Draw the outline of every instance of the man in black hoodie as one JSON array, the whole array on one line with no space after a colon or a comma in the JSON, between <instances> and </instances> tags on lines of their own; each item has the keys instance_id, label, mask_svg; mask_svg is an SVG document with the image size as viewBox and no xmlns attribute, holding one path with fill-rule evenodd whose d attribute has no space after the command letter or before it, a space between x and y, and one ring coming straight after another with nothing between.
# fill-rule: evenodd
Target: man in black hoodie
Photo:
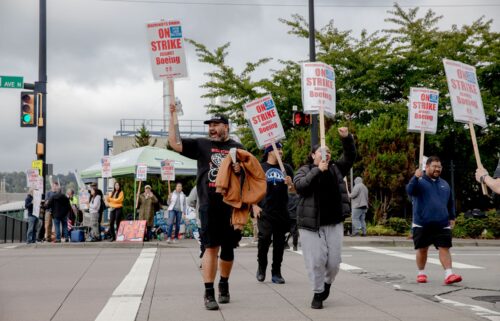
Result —
<instances>
[{"instance_id":1,"label":"man in black hoodie","mask_svg":"<svg viewBox=\"0 0 500 321\"><path fill-rule=\"evenodd\" d=\"M61 189L58 183L54 182L53 184L55 192L49 199L45 208L50 209L53 217L53 223L55 227L56 234L56 238L55 243L61 243L61 225L62 227L62 232L66 242L69 241L67 225L67 219L69 211L71 211L71 206L69 200L65 194L61 193Z\"/></svg>"}]
</instances>

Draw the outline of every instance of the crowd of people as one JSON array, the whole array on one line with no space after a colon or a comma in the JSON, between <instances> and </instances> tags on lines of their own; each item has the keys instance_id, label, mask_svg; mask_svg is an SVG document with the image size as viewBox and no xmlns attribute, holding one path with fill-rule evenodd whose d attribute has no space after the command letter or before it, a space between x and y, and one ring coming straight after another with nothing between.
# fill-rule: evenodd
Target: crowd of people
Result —
<instances>
[{"instance_id":1,"label":"crowd of people","mask_svg":"<svg viewBox=\"0 0 500 321\"><path fill-rule=\"evenodd\" d=\"M344 231L343 221L347 218L352 218L352 236L365 236L367 232L365 221L369 203L369 192L361 177L356 177L354 186L350 192L345 178L353 166L356 156L355 140L346 127L337 128L343 151L338 159L332 159L328 146L313 146L304 165L295 172L290 165L282 163L283 149L279 142L265 147L263 159L259 161L240 144L229 137L229 121L224 115L215 115L204 123L208 125L208 138L177 138L174 117L170 117L168 143L174 151L197 161L196 185L187 196L183 192L183 185L179 182L168 198L165 217L168 226L164 231L167 243L177 243L180 237L181 222L186 221L195 226L192 232L199 239L202 275L204 290L203 299L206 310L219 310L219 304L231 303L229 281L235 257L234 252L242 237L242 228L251 216L257 251L256 281L265 282L268 265L268 253L272 243L271 283L286 284L281 268L285 249L290 247L289 242L291 237L293 250L298 251L299 237L306 270L311 286L312 294L311 309L323 309L323 303L330 295L331 287L339 271ZM412 201L413 211L412 234L416 257L417 273L416 282L427 283L426 265L429 247L436 246L444 272L444 284L451 284L462 281L462 277L453 272L450 250L452 246L452 230L455 220L455 210L450 187L441 176L442 167L439 157L428 157L424 171L417 169L407 186L407 192ZM63 195L58 184L54 183L41 212L40 217L46 224L37 224L37 218L32 216L33 200L31 191L25 200L29 216L28 244L39 240L45 228L45 241L51 241L52 224L55 229L55 242L68 241L68 226L75 227L79 216L78 203L72 190ZM90 189L90 221L89 242L100 239L103 208L108 207L110 225L108 231L110 240L116 239L116 230L123 218L123 192L116 181L113 191L106 196L93 184ZM140 220L146 220L145 240L153 239L156 229L154 217L159 201L152 191L151 186L146 185L137 202ZM500 193L500 179L491 177L484 168L476 170L477 181L488 186L496 193ZM217 272L219 276L217 297L215 286ZM495 176L500 177L500 161ZM170 112L175 113L175 106L170 106Z\"/></svg>"}]
</instances>

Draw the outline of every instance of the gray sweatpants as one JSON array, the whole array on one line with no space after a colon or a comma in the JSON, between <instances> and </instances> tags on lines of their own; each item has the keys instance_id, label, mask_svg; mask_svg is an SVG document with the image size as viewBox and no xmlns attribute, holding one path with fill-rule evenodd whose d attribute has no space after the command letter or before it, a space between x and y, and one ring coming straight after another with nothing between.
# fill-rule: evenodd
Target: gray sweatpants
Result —
<instances>
[{"instance_id":1,"label":"gray sweatpants","mask_svg":"<svg viewBox=\"0 0 500 321\"><path fill-rule=\"evenodd\" d=\"M321 293L324 289L324 283L331 284L339 271L339 267L341 262L341 254L343 234L343 223L333 225L321 226L319 230L315 232L303 229L299 229L299 233L301 240L302 250L306 268L312 287L313 293Z\"/></svg>"}]
</instances>

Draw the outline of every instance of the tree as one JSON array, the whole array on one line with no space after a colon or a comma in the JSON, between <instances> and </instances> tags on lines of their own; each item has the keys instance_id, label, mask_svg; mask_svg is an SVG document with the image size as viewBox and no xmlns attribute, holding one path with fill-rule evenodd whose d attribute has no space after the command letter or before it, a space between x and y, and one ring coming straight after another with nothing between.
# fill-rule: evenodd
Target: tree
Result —
<instances>
[{"instance_id":1,"label":"tree","mask_svg":"<svg viewBox=\"0 0 500 321\"><path fill-rule=\"evenodd\" d=\"M460 28L454 25L450 30L439 30L436 26L442 17L429 10L420 16L418 7L406 10L396 4L388 13L387 28L370 34L363 30L359 38L355 38L350 30L339 30L332 21L316 32L317 59L333 66L336 74L337 100L337 114L335 120L326 120L327 142L335 154L340 148L336 127L346 125L355 134L360 156L354 167L355 175L362 174L373 193L377 221L384 220L386 216L398 215L408 204L404 187L416 168L419 136L406 131L408 98L410 87L429 87L440 91L438 131L436 135L426 135L425 154L441 156L444 166L443 177L449 181L453 173L449 168L452 161L455 165L455 182L458 207L470 208L484 201L472 176L476 167L468 128L463 124L454 122L442 59L447 58L476 66L488 127L484 129L476 129L483 164L488 168L494 169L500 150L500 81L500 34L491 31L491 22L482 18ZM211 65L216 69L209 73L211 80L202 86L209 91L205 98L228 97L224 106L208 105L208 112L224 112L240 125L246 124L242 112L242 104L270 92L275 100L288 138L284 146L286 159L296 167L304 162L309 152L309 131L293 129L285 119L290 119L293 105L301 106L300 65L296 62L283 60L281 70L271 70L267 78L252 80L252 73L271 59L266 58L247 64L242 73L238 74L224 61L228 53L229 43L210 52L203 44L191 41L196 48L200 61ZM290 28L289 34L304 38L309 38L309 27L306 19L297 14L288 19L279 19ZM250 151L258 153L248 126L241 131L242 141Z\"/></svg>"},{"instance_id":2,"label":"tree","mask_svg":"<svg viewBox=\"0 0 500 321\"><path fill-rule=\"evenodd\" d=\"M141 128L140 128L135 136L135 141L134 148L136 148L146 146L155 146L157 142L156 138L152 141L151 142L152 138L149 132L146 128L144 123L143 123Z\"/></svg>"}]
</instances>

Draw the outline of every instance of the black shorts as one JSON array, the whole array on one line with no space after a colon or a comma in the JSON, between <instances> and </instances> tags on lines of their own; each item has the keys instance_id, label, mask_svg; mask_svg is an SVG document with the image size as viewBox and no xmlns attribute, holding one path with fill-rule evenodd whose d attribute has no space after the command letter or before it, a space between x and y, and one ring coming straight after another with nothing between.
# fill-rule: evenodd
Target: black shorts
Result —
<instances>
[{"instance_id":1,"label":"black shorts","mask_svg":"<svg viewBox=\"0 0 500 321\"><path fill-rule=\"evenodd\" d=\"M440 247L445 248L452 248L452 234L451 229L447 228L430 226L431 227L413 227L413 237L414 245L415 249L426 248L431 245L435 245L436 249Z\"/></svg>"},{"instance_id":2,"label":"black shorts","mask_svg":"<svg viewBox=\"0 0 500 321\"><path fill-rule=\"evenodd\" d=\"M207 248L219 246L236 248L241 238L241 233L238 229L236 232L231 224L232 207L223 202L221 194L210 194L208 206L204 206L200 207L199 212L201 225L200 234L201 243Z\"/></svg>"}]
</instances>

